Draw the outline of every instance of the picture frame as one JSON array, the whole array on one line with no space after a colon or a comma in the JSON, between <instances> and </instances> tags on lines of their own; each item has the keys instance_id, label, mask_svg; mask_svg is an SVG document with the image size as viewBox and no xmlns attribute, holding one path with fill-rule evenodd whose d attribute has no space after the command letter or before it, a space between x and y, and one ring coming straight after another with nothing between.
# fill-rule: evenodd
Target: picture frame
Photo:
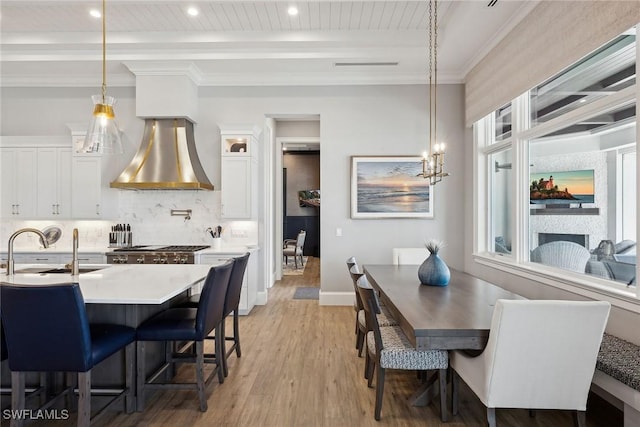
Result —
<instances>
[{"instance_id":1,"label":"picture frame","mask_svg":"<svg viewBox=\"0 0 640 427\"><path fill-rule=\"evenodd\" d=\"M355 219L396 218L434 218L434 191L428 180L422 177L422 158L418 156L351 156L351 218Z\"/></svg>"}]
</instances>

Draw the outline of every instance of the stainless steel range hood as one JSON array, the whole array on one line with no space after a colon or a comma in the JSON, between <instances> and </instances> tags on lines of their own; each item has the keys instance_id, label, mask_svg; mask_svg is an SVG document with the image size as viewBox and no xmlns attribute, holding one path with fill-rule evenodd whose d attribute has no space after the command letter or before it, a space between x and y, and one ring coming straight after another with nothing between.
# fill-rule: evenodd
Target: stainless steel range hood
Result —
<instances>
[{"instance_id":1,"label":"stainless steel range hood","mask_svg":"<svg viewBox=\"0 0 640 427\"><path fill-rule=\"evenodd\" d=\"M174 119L146 119L144 133L140 147L130 163L115 181L110 184L111 188L132 189L194 189L213 190L213 186L206 176L198 157L195 145L193 123L187 119L181 118Z\"/></svg>"}]
</instances>

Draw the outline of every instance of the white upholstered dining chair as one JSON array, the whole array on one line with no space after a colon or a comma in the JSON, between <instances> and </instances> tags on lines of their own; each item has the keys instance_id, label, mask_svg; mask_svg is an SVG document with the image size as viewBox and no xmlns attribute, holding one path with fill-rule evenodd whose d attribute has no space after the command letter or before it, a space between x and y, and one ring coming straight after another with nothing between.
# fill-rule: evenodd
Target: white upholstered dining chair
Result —
<instances>
[{"instance_id":1,"label":"white upholstered dining chair","mask_svg":"<svg viewBox=\"0 0 640 427\"><path fill-rule=\"evenodd\" d=\"M484 351L477 358L460 351L450 352L450 365L453 370L453 414L457 414L457 399L458 377L462 378L487 408L488 423L490 427L496 427L495 408L551 409L574 410L578 426L586 426L585 415L587 398L595 368L596 360L610 309L609 302L599 301L503 300L498 300L495 306L488 343Z\"/></svg>"},{"instance_id":2,"label":"white upholstered dining chair","mask_svg":"<svg viewBox=\"0 0 640 427\"><path fill-rule=\"evenodd\" d=\"M424 261L430 254L426 247L421 248L392 248L392 263L395 265L421 265Z\"/></svg>"},{"instance_id":3,"label":"white upholstered dining chair","mask_svg":"<svg viewBox=\"0 0 640 427\"><path fill-rule=\"evenodd\" d=\"M298 269L297 259L299 256L302 267L304 264L303 253L306 234L306 230L301 230L298 234L296 239L288 239L284 240L283 245L283 256L286 265L288 262L288 257L291 256L294 258L295 268Z\"/></svg>"}]
</instances>

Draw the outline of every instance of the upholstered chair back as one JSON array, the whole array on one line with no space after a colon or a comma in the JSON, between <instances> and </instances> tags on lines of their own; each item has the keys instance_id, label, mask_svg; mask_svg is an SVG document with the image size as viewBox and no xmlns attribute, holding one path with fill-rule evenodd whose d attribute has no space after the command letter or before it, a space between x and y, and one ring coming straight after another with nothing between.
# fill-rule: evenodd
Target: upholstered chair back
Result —
<instances>
[{"instance_id":1,"label":"upholstered chair back","mask_svg":"<svg viewBox=\"0 0 640 427\"><path fill-rule=\"evenodd\" d=\"M91 351L91 335L83 298L78 283L64 283L52 285L11 285L3 282L0 288L0 295L2 319L9 355L9 368L13 371L36 371L43 372L60 371L85 372L92 368L93 362Z\"/></svg>"},{"instance_id":2,"label":"upholstered chair back","mask_svg":"<svg viewBox=\"0 0 640 427\"><path fill-rule=\"evenodd\" d=\"M418 265L422 264L429 255L429 251L425 247L421 248L392 248L392 263L395 265Z\"/></svg>"},{"instance_id":3,"label":"upholstered chair back","mask_svg":"<svg viewBox=\"0 0 640 427\"><path fill-rule=\"evenodd\" d=\"M197 310L195 327L196 329L196 340L203 340L222 320L224 316L224 304L234 261L230 260L223 264L212 267L209 271L202 289Z\"/></svg>"},{"instance_id":4,"label":"upholstered chair back","mask_svg":"<svg viewBox=\"0 0 640 427\"><path fill-rule=\"evenodd\" d=\"M240 300L243 280L250 255L250 253L248 252L243 255L234 259L233 267L231 273L225 302L224 317L233 311L238 308Z\"/></svg>"},{"instance_id":5,"label":"upholstered chair back","mask_svg":"<svg viewBox=\"0 0 640 427\"><path fill-rule=\"evenodd\" d=\"M600 345L610 310L610 303L601 301L504 300L498 300L494 310L488 344L485 350L479 357L484 359L484 372L479 371L475 381L483 381L487 407L502 408L574 409L584 412Z\"/></svg>"}]
</instances>

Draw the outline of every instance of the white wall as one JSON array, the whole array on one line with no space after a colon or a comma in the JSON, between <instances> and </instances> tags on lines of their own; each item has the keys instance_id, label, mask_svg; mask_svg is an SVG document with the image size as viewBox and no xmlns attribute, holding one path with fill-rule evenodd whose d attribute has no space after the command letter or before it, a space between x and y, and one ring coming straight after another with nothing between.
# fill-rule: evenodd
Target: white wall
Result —
<instances>
[{"instance_id":1,"label":"white wall","mask_svg":"<svg viewBox=\"0 0 640 427\"><path fill-rule=\"evenodd\" d=\"M443 239L447 244L440 254L454 268L463 268L464 216L464 166L463 89L461 85L445 85L439 90L438 121L439 138L447 142L446 168L453 174L435 187L435 219L351 220L350 215L350 155L420 155L426 149L428 128L427 89L425 85L405 86L274 87L199 87L199 112L195 134L198 151L204 170L218 191L220 186L220 141L218 123L247 123L263 126L265 118L288 114L320 116L320 132L322 136L321 183L323 202L321 242L323 253L321 271L322 303L352 304L352 287L344 263L349 256L355 255L362 264L391 262L391 247L417 247L430 238ZM68 131L64 123L88 121L91 111L90 90L73 88L2 88L2 135L65 135ZM117 97L116 116L125 134L125 154L103 160L105 182L114 179L134 154L142 134L143 121L135 117L135 94L133 88L109 89L109 94ZM186 193L154 192L150 193L130 193L123 197L135 199L122 204L120 213L124 218L137 213L137 203L148 207L155 200L182 208L191 196ZM202 213L212 215L198 225L193 221L194 233L201 233L197 228L216 222L217 199L214 192L203 195ZM185 225L168 222L178 218L168 218L161 230L176 237ZM343 237L335 237L336 228L343 228Z\"/></svg>"}]
</instances>

